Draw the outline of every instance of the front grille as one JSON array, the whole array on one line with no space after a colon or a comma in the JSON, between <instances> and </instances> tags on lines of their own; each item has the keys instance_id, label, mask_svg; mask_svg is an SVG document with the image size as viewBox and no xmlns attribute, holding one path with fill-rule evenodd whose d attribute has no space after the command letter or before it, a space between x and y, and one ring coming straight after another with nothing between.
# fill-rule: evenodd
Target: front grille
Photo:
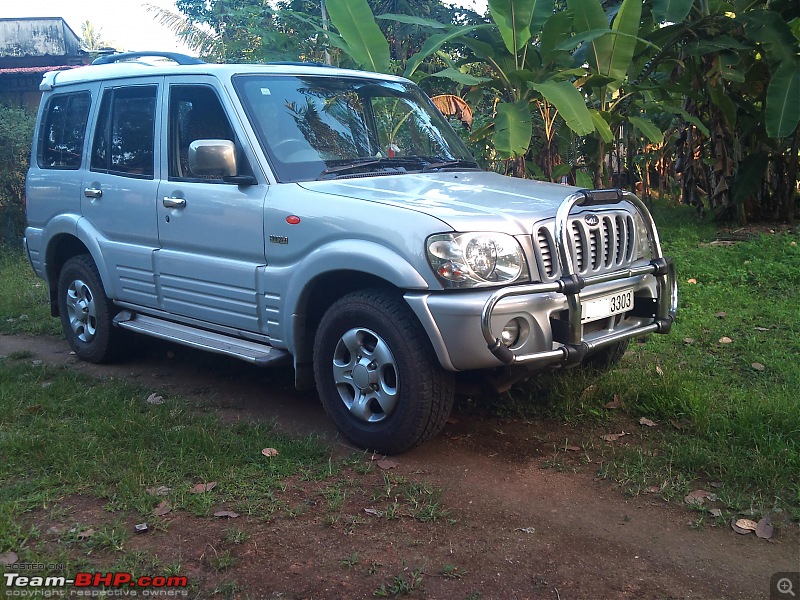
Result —
<instances>
[{"instance_id":1,"label":"front grille","mask_svg":"<svg viewBox=\"0 0 800 600\"><path fill-rule=\"evenodd\" d=\"M629 265L636 260L635 251L636 245L634 220L629 213L621 212L601 215L596 225L588 225L582 215L570 219L568 228L569 234L568 244L573 261L574 268L578 274L587 275L612 271ZM555 243L553 221L539 225L534 232L534 248L541 281L553 281L561 276Z\"/></svg>"}]
</instances>

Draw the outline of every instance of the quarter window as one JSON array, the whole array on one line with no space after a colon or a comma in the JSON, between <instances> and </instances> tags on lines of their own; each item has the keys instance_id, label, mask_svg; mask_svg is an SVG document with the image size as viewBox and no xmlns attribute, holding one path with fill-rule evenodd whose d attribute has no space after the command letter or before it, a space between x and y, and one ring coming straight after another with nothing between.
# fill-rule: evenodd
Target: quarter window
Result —
<instances>
[{"instance_id":1,"label":"quarter window","mask_svg":"<svg viewBox=\"0 0 800 600\"><path fill-rule=\"evenodd\" d=\"M48 103L44 125L41 131L40 136L38 163L41 168L50 169L62 169L75 170L80 168L82 157L86 128L91 100L89 92L80 92L53 96Z\"/></svg>"},{"instance_id":2,"label":"quarter window","mask_svg":"<svg viewBox=\"0 0 800 600\"><path fill-rule=\"evenodd\" d=\"M139 86L127 88L118 88L107 90L103 97L93 143L91 162L91 170L129 176L152 179L154 174L154 133L157 86Z\"/></svg>"}]
</instances>

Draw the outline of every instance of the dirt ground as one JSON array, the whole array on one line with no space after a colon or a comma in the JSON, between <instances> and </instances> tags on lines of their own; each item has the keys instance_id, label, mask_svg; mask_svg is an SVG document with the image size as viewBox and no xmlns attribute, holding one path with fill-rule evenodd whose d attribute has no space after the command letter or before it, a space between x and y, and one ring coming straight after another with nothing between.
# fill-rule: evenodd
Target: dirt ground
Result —
<instances>
[{"instance_id":1,"label":"dirt ground","mask_svg":"<svg viewBox=\"0 0 800 600\"><path fill-rule=\"evenodd\" d=\"M800 571L800 538L797 524L784 523L771 541L736 534L728 527L692 528L698 514L652 495L631 496L596 475L596 464L572 471L545 467L558 444L581 435L579 428L477 416L459 410L437 438L393 460L392 476L429 483L443 490L443 505L450 513L430 524L407 517L391 520L363 512L364 507L379 506L368 494L385 476L380 469L349 474L354 490L366 490L349 496L338 523L328 523L322 502L307 502L315 495L312 482L293 482L286 494L307 505L295 517L282 516L267 520L242 516L234 525L251 536L239 545L225 540L232 523L176 513L168 529L132 538L126 549L156 554L162 564L182 563L181 574L196 582L198 597L222 596L248 598L350 599L380 596L443 599L589 599L770 598L770 576L779 571ZM215 404L227 420L248 419L275 420L284 431L317 434L329 439L336 455L348 456L354 450L338 437L314 394L293 391L291 373L263 371L236 361L207 356L172 345L147 340L147 349L124 364L100 367L76 361L65 341L56 337L0 336L0 356L25 349L47 364L66 364L95 376L123 378L142 385ZM63 502L72 522L104 518L101 500L75 496ZM236 566L225 570L210 567L223 551L235 558ZM130 514L131 528L138 517Z\"/></svg>"}]
</instances>

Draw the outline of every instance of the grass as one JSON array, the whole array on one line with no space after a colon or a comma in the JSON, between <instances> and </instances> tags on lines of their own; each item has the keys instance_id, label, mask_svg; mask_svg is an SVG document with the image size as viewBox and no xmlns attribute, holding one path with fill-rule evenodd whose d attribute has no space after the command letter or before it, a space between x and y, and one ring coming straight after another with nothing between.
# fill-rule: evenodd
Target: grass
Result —
<instances>
[{"instance_id":1,"label":"grass","mask_svg":"<svg viewBox=\"0 0 800 600\"><path fill-rule=\"evenodd\" d=\"M666 336L654 335L644 344L634 343L619 366L607 372L580 370L543 376L519 386L501 397L486 400L495 414L527 419L549 418L567 422L632 428L637 443L607 444L602 474L615 478L634 492L656 484L668 495L682 498L692 485L720 481L729 503L734 509L787 507L795 519L800 519L800 314L800 237L796 233L778 232L720 234L712 223L699 223L690 208L659 208L655 214L666 254L676 259L679 276L679 315L672 332ZM617 394L624 406L615 412L602 407ZM640 416L657 421L659 426L651 429L638 426Z\"/></svg>"},{"instance_id":2,"label":"grass","mask_svg":"<svg viewBox=\"0 0 800 600\"><path fill-rule=\"evenodd\" d=\"M32 270L21 248L4 248L0 245L0 272L2 276L0 283L0 334L59 334L61 330L59 320L51 317L46 283L33 275Z\"/></svg>"},{"instance_id":3,"label":"grass","mask_svg":"<svg viewBox=\"0 0 800 600\"><path fill-rule=\"evenodd\" d=\"M600 447L605 458L600 474L616 479L634 493L655 485L669 499L705 482L723 482L719 493L733 509L784 507L800 519L800 365L800 251L798 234L784 232L726 236L719 244L717 226L700 221L690 209L658 207L655 212L666 253L675 258L679 272L680 306L678 320L669 336L654 335L644 344L634 343L618 368L605 372L582 370L540 376L500 397L480 400L494 414L525 419L551 419L582 424L582 430L621 428L634 433L621 443L605 443L596 438L564 441L582 446L581 456ZM14 518L23 512L69 494L84 493L106 498L111 508L149 513L157 500L144 490L161 484L171 488L168 501L197 515L207 515L213 500L228 502L245 514L300 514L304 507L286 506L276 499L286 478L296 474L304 481L332 479L345 467L366 473L371 467L367 461L356 461L357 466L334 463L314 439L286 439L266 424L249 423L223 427L213 415L199 414L178 398L159 406L144 403L149 392L117 382L88 380L66 370L32 365L29 356L19 355L0 360L0 457L5 457L0 482L0 549L21 545L35 536ZM0 254L0 333L57 333L58 321L49 316L46 286L33 276L21 252ZM382 501L386 520L405 516L431 522L448 516L437 494L422 484L386 476L372 499ZM356 491L333 481L320 490L335 526L341 507ZM188 494L191 484L216 480L220 486L210 494ZM280 447L280 456L265 461L259 451L266 445ZM623 406L613 412L602 407L617 394ZM636 423L641 416L657 421L657 428L643 428Z\"/></svg>"},{"instance_id":4,"label":"grass","mask_svg":"<svg viewBox=\"0 0 800 600\"><path fill-rule=\"evenodd\" d=\"M216 415L194 412L181 400L172 399L158 406L146 403L148 392L115 380L98 381L61 368L42 366L32 367L29 361L0 359L0 455L3 465L0 481L0 548L23 547L31 534L19 524L18 515L75 493L106 499L106 511L135 511L148 516L160 500L198 515L208 515L214 503L227 502L268 512L275 492L282 489L283 480L304 470L328 469L329 450L313 437L291 438L280 435L271 425L260 423L221 424ZM124 541L116 529L97 531L84 542L87 546L120 547ZM218 486L208 493L191 494L188 490L197 483L216 481ZM280 455L266 460L259 452L267 444L280 449ZM156 497L146 490L161 486L170 488L167 497Z\"/></svg>"}]
</instances>

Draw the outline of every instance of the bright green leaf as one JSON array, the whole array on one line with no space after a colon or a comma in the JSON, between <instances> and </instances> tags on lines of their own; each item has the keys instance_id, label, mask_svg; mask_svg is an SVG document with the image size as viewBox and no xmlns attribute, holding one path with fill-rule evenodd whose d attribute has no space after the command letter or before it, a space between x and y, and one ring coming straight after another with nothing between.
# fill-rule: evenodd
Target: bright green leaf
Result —
<instances>
[{"instance_id":1,"label":"bright green leaf","mask_svg":"<svg viewBox=\"0 0 800 600\"><path fill-rule=\"evenodd\" d=\"M385 73L389 72L390 59L388 42L380 30L366 0L326 0L326 5L331 22L336 28L350 50L350 55L357 64L364 68L377 72Z\"/></svg>"},{"instance_id":2,"label":"bright green leaf","mask_svg":"<svg viewBox=\"0 0 800 600\"><path fill-rule=\"evenodd\" d=\"M569 11L563 11L552 14L543 25L540 37L540 50L543 56L544 60L549 60L554 52L557 52L557 46L562 43L567 39L572 28L573 20L573 14Z\"/></svg>"},{"instance_id":3,"label":"bright green leaf","mask_svg":"<svg viewBox=\"0 0 800 600\"><path fill-rule=\"evenodd\" d=\"M526 101L522 100L512 103L498 103L497 108L497 113L495 121L495 131L493 137L495 148L502 157L507 158L523 155L528 149L532 135L532 126L530 110Z\"/></svg>"},{"instance_id":4,"label":"bright green leaf","mask_svg":"<svg viewBox=\"0 0 800 600\"><path fill-rule=\"evenodd\" d=\"M574 15L573 28L576 36L589 32L603 32L586 42L590 45L587 57L589 65L598 73L606 73L604 67L611 53L612 43L610 37L602 34L610 31L607 17L599 0L567 0L567 5Z\"/></svg>"},{"instance_id":5,"label":"bright green leaf","mask_svg":"<svg viewBox=\"0 0 800 600\"><path fill-rule=\"evenodd\" d=\"M538 30L553 12L554 0L489 0L488 4L494 21L499 29L506 47L511 54L516 56L531 38L533 32Z\"/></svg>"},{"instance_id":6,"label":"bright green leaf","mask_svg":"<svg viewBox=\"0 0 800 600\"><path fill-rule=\"evenodd\" d=\"M622 81L627 72L635 51L640 26L643 4L641 0L624 0L613 22L612 30L618 34L612 38L612 52L608 64L608 70L604 74Z\"/></svg>"},{"instance_id":7,"label":"bright green leaf","mask_svg":"<svg viewBox=\"0 0 800 600\"><path fill-rule=\"evenodd\" d=\"M659 144L663 142L663 132L654 124L648 119L641 117L628 117L628 120L643 134L654 144Z\"/></svg>"},{"instance_id":8,"label":"bright green leaf","mask_svg":"<svg viewBox=\"0 0 800 600\"><path fill-rule=\"evenodd\" d=\"M794 131L800 120L800 61L791 61L782 64L774 74L771 80L767 91L766 108L766 129L769 136L775 138L788 136Z\"/></svg>"},{"instance_id":9,"label":"bright green leaf","mask_svg":"<svg viewBox=\"0 0 800 600\"><path fill-rule=\"evenodd\" d=\"M590 113L593 125L598 132L605 143L611 143L614 138L613 132L612 132L608 123L601 113L595 109L590 109Z\"/></svg>"},{"instance_id":10,"label":"bright green leaf","mask_svg":"<svg viewBox=\"0 0 800 600\"><path fill-rule=\"evenodd\" d=\"M552 104L556 107L568 126L578 135L587 135L595 130L591 114L586 105L586 100L570 81L558 82L551 80L541 83L529 83L528 86L541 94Z\"/></svg>"}]
</instances>

